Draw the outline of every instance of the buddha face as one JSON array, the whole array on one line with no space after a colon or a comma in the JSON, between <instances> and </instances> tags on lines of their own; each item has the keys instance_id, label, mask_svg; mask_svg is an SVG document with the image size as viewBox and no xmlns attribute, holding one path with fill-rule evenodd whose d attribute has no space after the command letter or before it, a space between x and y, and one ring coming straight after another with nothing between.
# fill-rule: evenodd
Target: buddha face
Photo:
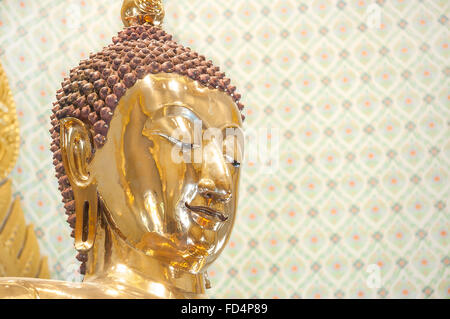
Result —
<instances>
[{"instance_id":1,"label":"buddha face","mask_svg":"<svg viewBox=\"0 0 450 319\"><path fill-rule=\"evenodd\" d=\"M218 257L229 237L234 223L239 191L240 164L243 154L242 124L240 112L230 96L222 92L204 87L191 79L174 74L151 74L140 80L122 97L111 121L106 144L96 152L88 168L89 174L95 179L99 195L106 209L107 217L111 224L129 245L174 267L196 272L203 270Z\"/></svg>"}]
</instances>

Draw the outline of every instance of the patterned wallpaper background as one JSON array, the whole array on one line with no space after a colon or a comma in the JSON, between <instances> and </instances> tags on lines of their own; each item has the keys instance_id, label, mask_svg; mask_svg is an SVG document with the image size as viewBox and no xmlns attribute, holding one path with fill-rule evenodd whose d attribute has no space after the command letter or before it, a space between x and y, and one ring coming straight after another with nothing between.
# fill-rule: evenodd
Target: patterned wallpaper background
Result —
<instances>
[{"instance_id":1,"label":"patterned wallpaper background","mask_svg":"<svg viewBox=\"0 0 450 319\"><path fill-rule=\"evenodd\" d=\"M213 286L209 293L212 297L321 298L450 298L449 194L450 132L449 0L316 0L241 0L229 1L195 0L167 0L165 29L173 34L176 40L204 54L224 69L243 93L247 129L271 128L280 141L278 168L271 172L256 163L244 163L239 212L233 235L223 255L209 271ZM55 92L72 66L110 42L113 35L121 29L120 0L0 0L0 59L10 79L20 121L22 142L19 161L12 175L16 192L22 197L28 221L34 223L43 254L48 255L53 279L80 280L69 228L61 205L49 149L49 115Z\"/></svg>"}]
</instances>

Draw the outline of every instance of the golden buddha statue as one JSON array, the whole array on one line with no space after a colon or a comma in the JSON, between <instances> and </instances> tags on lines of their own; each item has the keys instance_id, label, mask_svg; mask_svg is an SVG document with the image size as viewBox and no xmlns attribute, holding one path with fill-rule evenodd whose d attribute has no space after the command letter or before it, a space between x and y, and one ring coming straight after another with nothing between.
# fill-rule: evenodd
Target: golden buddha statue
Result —
<instances>
[{"instance_id":1,"label":"golden buddha statue","mask_svg":"<svg viewBox=\"0 0 450 319\"><path fill-rule=\"evenodd\" d=\"M85 275L82 283L26 278L0 278L0 297L9 298L203 298L209 285L206 273L208 266L218 258L231 234L237 207L241 161L243 154L242 121L240 96L221 71L204 57L178 44L160 27L163 15L161 1L125 0L122 10L122 18L127 27L101 52L92 55L72 70L58 91L51 118L52 152L58 180L69 223L74 229L75 248L79 251L77 258L82 262L80 271Z\"/></svg>"}]
</instances>

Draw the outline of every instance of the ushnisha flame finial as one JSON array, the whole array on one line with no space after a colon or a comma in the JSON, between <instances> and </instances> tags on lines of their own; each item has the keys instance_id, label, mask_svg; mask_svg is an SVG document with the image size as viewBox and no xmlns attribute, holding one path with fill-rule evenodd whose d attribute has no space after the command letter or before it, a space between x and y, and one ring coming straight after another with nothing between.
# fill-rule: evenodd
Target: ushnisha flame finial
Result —
<instances>
[{"instance_id":1,"label":"ushnisha flame finial","mask_svg":"<svg viewBox=\"0 0 450 319\"><path fill-rule=\"evenodd\" d=\"M124 0L121 11L121 15L123 23L127 27L133 25L139 25L148 24L156 26L160 26L162 24L165 14L162 2L162 0Z\"/></svg>"}]
</instances>

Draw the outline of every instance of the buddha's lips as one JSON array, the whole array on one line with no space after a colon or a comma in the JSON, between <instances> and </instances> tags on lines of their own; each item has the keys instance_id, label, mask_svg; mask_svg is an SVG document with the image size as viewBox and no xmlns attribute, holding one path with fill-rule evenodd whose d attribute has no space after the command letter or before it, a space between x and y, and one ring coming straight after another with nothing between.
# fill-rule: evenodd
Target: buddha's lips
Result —
<instances>
[{"instance_id":1,"label":"buddha's lips","mask_svg":"<svg viewBox=\"0 0 450 319\"><path fill-rule=\"evenodd\" d=\"M209 207L203 206L192 206L185 202L185 206L190 210L194 211L195 212L203 213L210 216L215 217L222 221L225 221L229 218L225 216L220 212Z\"/></svg>"}]
</instances>

